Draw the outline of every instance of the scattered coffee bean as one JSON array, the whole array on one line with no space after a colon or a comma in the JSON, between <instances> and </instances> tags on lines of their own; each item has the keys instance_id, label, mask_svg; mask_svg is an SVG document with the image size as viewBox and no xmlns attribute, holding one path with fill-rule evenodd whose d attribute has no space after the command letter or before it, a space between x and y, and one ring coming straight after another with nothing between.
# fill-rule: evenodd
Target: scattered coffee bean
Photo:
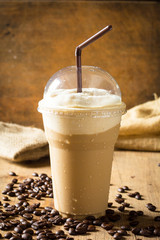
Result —
<instances>
[{"instance_id":1,"label":"scattered coffee bean","mask_svg":"<svg viewBox=\"0 0 160 240\"><path fill-rule=\"evenodd\" d=\"M5 234L4 237L5 238L10 239L12 237L12 233L10 232L9 232Z\"/></svg>"},{"instance_id":2,"label":"scattered coffee bean","mask_svg":"<svg viewBox=\"0 0 160 240\"><path fill-rule=\"evenodd\" d=\"M116 198L115 201L120 204L124 202L124 199L122 198Z\"/></svg>"},{"instance_id":3,"label":"scattered coffee bean","mask_svg":"<svg viewBox=\"0 0 160 240\"><path fill-rule=\"evenodd\" d=\"M25 213L24 212L23 217L29 220L30 220L34 217L32 215L28 213Z\"/></svg>"},{"instance_id":4,"label":"scattered coffee bean","mask_svg":"<svg viewBox=\"0 0 160 240\"><path fill-rule=\"evenodd\" d=\"M121 187L125 190L129 190L129 188L130 187L126 186Z\"/></svg>"},{"instance_id":5,"label":"scattered coffee bean","mask_svg":"<svg viewBox=\"0 0 160 240\"><path fill-rule=\"evenodd\" d=\"M128 196L133 198L137 195L135 193L129 193Z\"/></svg>"},{"instance_id":6,"label":"scattered coffee bean","mask_svg":"<svg viewBox=\"0 0 160 240\"><path fill-rule=\"evenodd\" d=\"M122 194L116 194L116 198L122 198Z\"/></svg>"},{"instance_id":7,"label":"scattered coffee bean","mask_svg":"<svg viewBox=\"0 0 160 240\"><path fill-rule=\"evenodd\" d=\"M110 230L106 231L112 236L118 231L112 229Z\"/></svg>"},{"instance_id":8,"label":"scattered coffee bean","mask_svg":"<svg viewBox=\"0 0 160 240\"><path fill-rule=\"evenodd\" d=\"M117 233L119 233L124 236L127 236L128 235L126 230L119 229L118 228Z\"/></svg>"},{"instance_id":9,"label":"scattered coffee bean","mask_svg":"<svg viewBox=\"0 0 160 240\"><path fill-rule=\"evenodd\" d=\"M10 176L17 176L15 172L11 171L9 173Z\"/></svg>"},{"instance_id":10,"label":"scattered coffee bean","mask_svg":"<svg viewBox=\"0 0 160 240\"><path fill-rule=\"evenodd\" d=\"M35 172L31 174L33 175L31 176L38 177L38 173Z\"/></svg>"},{"instance_id":11,"label":"scattered coffee bean","mask_svg":"<svg viewBox=\"0 0 160 240\"><path fill-rule=\"evenodd\" d=\"M134 227L132 230L132 233L136 235L139 235L141 230L142 229L138 227Z\"/></svg>"},{"instance_id":12,"label":"scattered coffee bean","mask_svg":"<svg viewBox=\"0 0 160 240\"><path fill-rule=\"evenodd\" d=\"M129 231L131 228L129 225L123 225L120 227L122 230L126 230Z\"/></svg>"},{"instance_id":13,"label":"scattered coffee bean","mask_svg":"<svg viewBox=\"0 0 160 240\"><path fill-rule=\"evenodd\" d=\"M110 215L114 214L114 210L112 209L107 209L106 211L106 215Z\"/></svg>"},{"instance_id":14,"label":"scattered coffee bean","mask_svg":"<svg viewBox=\"0 0 160 240\"><path fill-rule=\"evenodd\" d=\"M115 233L113 236L114 239L118 240L122 239L122 235L119 233Z\"/></svg>"},{"instance_id":15,"label":"scattered coffee bean","mask_svg":"<svg viewBox=\"0 0 160 240\"><path fill-rule=\"evenodd\" d=\"M119 208L118 206L118 210L121 212L124 212L125 207L124 206L120 206Z\"/></svg>"},{"instance_id":16,"label":"scattered coffee bean","mask_svg":"<svg viewBox=\"0 0 160 240\"><path fill-rule=\"evenodd\" d=\"M147 237L151 237L152 234L151 233L149 230L145 229L142 228L140 231L140 235Z\"/></svg>"},{"instance_id":17,"label":"scattered coffee bean","mask_svg":"<svg viewBox=\"0 0 160 240\"><path fill-rule=\"evenodd\" d=\"M9 198L6 196L5 195L2 199L4 200L2 201L9 201Z\"/></svg>"},{"instance_id":18,"label":"scattered coffee bean","mask_svg":"<svg viewBox=\"0 0 160 240\"><path fill-rule=\"evenodd\" d=\"M23 235L22 233L22 237L21 235L22 239L27 240L32 240L32 235L31 235L28 233L24 233Z\"/></svg>"},{"instance_id":19,"label":"scattered coffee bean","mask_svg":"<svg viewBox=\"0 0 160 240\"><path fill-rule=\"evenodd\" d=\"M112 207L113 203L112 202L108 202L108 207Z\"/></svg>"},{"instance_id":20,"label":"scattered coffee bean","mask_svg":"<svg viewBox=\"0 0 160 240\"><path fill-rule=\"evenodd\" d=\"M72 235L76 235L75 229L73 228L69 228L69 234Z\"/></svg>"},{"instance_id":21,"label":"scattered coffee bean","mask_svg":"<svg viewBox=\"0 0 160 240\"><path fill-rule=\"evenodd\" d=\"M139 216L143 216L144 215L143 211L137 211L137 215Z\"/></svg>"},{"instance_id":22,"label":"scattered coffee bean","mask_svg":"<svg viewBox=\"0 0 160 240\"><path fill-rule=\"evenodd\" d=\"M156 216L154 219L154 221L158 221L156 222L160 221L160 216Z\"/></svg>"},{"instance_id":23,"label":"scattered coffee bean","mask_svg":"<svg viewBox=\"0 0 160 240\"><path fill-rule=\"evenodd\" d=\"M141 200L142 199L140 194L136 194L138 195L135 195L135 197L137 200Z\"/></svg>"},{"instance_id":24,"label":"scattered coffee bean","mask_svg":"<svg viewBox=\"0 0 160 240\"><path fill-rule=\"evenodd\" d=\"M139 223L139 221L131 221L130 224L130 226L134 227L138 225Z\"/></svg>"},{"instance_id":25,"label":"scattered coffee bean","mask_svg":"<svg viewBox=\"0 0 160 240\"><path fill-rule=\"evenodd\" d=\"M130 204L126 202L123 202L122 204L123 206L128 208L129 206L130 208Z\"/></svg>"},{"instance_id":26,"label":"scattered coffee bean","mask_svg":"<svg viewBox=\"0 0 160 240\"><path fill-rule=\"evenodd\" d=\"M152 205L154 204L149 203L145 205L147 206L146 207L149 209L147 210L154 211L156 210L156 206Z\"/></svg>"},{"instance_id":27,"label":"scattered coffee bean","mask_svg":"<svg viewBox=\"0 0 160 240\"><path fill-rule=\"evenodd\" d=\"M20 227L18 226L14 228L14 231L17 233L22 233L23 231L24 230Z\"/></svg>"},{"instance_id":28,"label":"scattered coffee bean","mask_svg":"<svg viewBox=\"0 0 160 240\"><path fill-rule=\"evenodd\" d=\"M160 236L160 228L155 228L153 232L154 235L156 236Z\"/></svg>"},{"instance_id":29,"label":"scattered coffee bean","mask_svg":"<svg viewBox=\"0 0 160 240\"><path fill-rule=\"evenodd\" d=\"M118 192L123 193L126 191L122 188L118 188Z\"/></svg>"},{"instance_id":30,"label":"scattered coffee bean","mask_svg":"<svg viewBox=\"0 0 160 240\"><path fill-rule=\"evenodd\" d=\"M106 230L111 230L112 229L114 225L109 223L108 224L104 222L101 224L101 227L105 229Z\"/></svg>"}]
</instances>

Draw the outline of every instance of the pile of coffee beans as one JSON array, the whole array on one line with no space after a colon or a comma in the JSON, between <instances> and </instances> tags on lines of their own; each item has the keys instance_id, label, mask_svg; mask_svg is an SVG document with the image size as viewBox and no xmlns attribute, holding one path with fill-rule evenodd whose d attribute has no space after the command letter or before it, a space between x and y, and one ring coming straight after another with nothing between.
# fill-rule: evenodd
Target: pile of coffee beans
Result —
<instances>
[{"instance_id":1,"label":"pile of coffee beans","mask_svg":"<svg viewBox=\"0 0 160 240\"><path fill-rule=\"evenodd\" d=\"M129 236L131 232L135 235L138 235L148 237L155 237L160 236L160 226L154 226L153 222L160 222L160 216L155 216L153 220L151 225L147 226L139 227L142 223L143 211L139 211L131 210L130 203L125 202L126 196L121 196L127 192L128 196L142 201L142 195L138 192L128 194L130 190L128 186L124 186L117 189L118 192L115 197L115 202L119 204L118 209L119 213L113 209L113 202L108 203L108 208L105 215L98 218L91 216L87 216L84 220L79 220L71 218L63 218L58 211L49 206L41 207L41 200L48 197L53 199L52 183L52 179L44 173L41 174L33 173L33 178L24 179L22 183L20 183L15 172L10 172L9 175L15 177L6 186L2 192L4 196L2 197L3 204L0 200L0 230L5 231L3 236L5 239L16 240L33 240L31 239L44 240L56 239L65 240L63 239L73 240L75 235L81 235L88 234L97 230L97 227L100 227L108 232L115 239L124 239L124 237ZM118 228L115 223L120 220L122 216L126 223ZM153 204L149 203L145 206L151 211L156 211L156 208ZM53 231L55 225L61 226L64 230ZM13 206L11 203L11 198L16 197L18 201ZM38 200L39 201L33 204L32 199ZM1 233L0 238L2 238Z\"/></svg>"}]
</instances>

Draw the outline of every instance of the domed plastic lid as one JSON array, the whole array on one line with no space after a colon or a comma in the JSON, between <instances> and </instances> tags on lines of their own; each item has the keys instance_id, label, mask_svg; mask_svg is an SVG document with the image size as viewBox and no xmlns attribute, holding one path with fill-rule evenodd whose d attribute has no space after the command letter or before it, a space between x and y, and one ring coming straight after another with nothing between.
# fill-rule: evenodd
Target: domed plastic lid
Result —
<instances>
[{"instance_id":1,"label":"domed plastic lid","mask_svg":"<svg viewBox=\"0 0 160 240\"><path fill-rule=\"evenodd\" d=\"M49 80L45 88L44 95L43 99L39 102L38 111L42 113L46 112L55 112L56 110L66 112L66 109L70 110L71 112L80 110L89 112L94 110L99 111L112 108L118 115L119 113L124 114L125 104L121 100L121 92L119 87L117 83L111 75L105 71L97 67L91 66L82 66L82 92L77 92L77 70L76 66L69 66L55 73Z\"/></svg>"},{"instance_id":2,"label":"domed plastic lid","mask_svg":"<svg viewBox=\"0 0 160 240\"><path fill-rule=\"evenodd\" d=\"M121 100L121 92L119 87L117 83L113 77L110 74L98 67L92 66L82 66L82 91L83 93L83 88L92 88L108 90L106 91L110 94L112 94L118 96L119 96ZM51 95L56 89L76 89L77 87L77 70L76 66L70 66L65 68L64 68L55 73L49 80L46 85L44 93L44 98Z\"/></svg>"}]
</instances>

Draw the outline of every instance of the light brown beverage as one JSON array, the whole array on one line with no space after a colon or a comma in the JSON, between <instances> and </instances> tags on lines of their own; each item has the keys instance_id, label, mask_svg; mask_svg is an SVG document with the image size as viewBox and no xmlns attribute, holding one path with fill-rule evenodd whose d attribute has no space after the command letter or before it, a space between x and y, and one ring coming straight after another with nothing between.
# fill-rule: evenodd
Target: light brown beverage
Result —
<instances>
[{"instance_id":1,"label":"light brown beverage","mask_svg":"<svg viewBox=\"0 0 160 240\"><path fill-rule=\"evenodd\" d=\"M97 217L103 215L107 209L109 188L112 163L114 146L118 135L119 128L120 116L111 116L113 109L110 113L110 117L101 113L99 116L92 115L92 112L85 114L83 110L73 113L69 111L63 115L61 111L54 114L48 114L44 119L45 131L49 143L54 192L54 198L55 208L64 216L76 216L76 218L81 218L87 215L93 215Z\"/></svg>"}]
</instances>

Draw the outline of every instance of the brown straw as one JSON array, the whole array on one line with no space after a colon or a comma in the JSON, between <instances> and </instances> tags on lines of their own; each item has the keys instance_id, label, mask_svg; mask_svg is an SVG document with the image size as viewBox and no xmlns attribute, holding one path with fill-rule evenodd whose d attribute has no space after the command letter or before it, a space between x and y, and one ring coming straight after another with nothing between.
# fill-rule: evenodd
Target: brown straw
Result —
<instances>
[{"instance_id":1,"label":"brown straw","mask_svg":"<svg viewBox=\"0 0 160 240\"><path fill-rule=\"evenodd\" d=\"M111 30L112 30L112 25L109 25L107 26L88 39L84 42L82 43L78 46L76 48L75 52L77 64L77 92L82 92L82 75L81 58L81 52L83 48L84 48L93 42L101 37L106 33Z\"/></svg>"}]
</instances>

